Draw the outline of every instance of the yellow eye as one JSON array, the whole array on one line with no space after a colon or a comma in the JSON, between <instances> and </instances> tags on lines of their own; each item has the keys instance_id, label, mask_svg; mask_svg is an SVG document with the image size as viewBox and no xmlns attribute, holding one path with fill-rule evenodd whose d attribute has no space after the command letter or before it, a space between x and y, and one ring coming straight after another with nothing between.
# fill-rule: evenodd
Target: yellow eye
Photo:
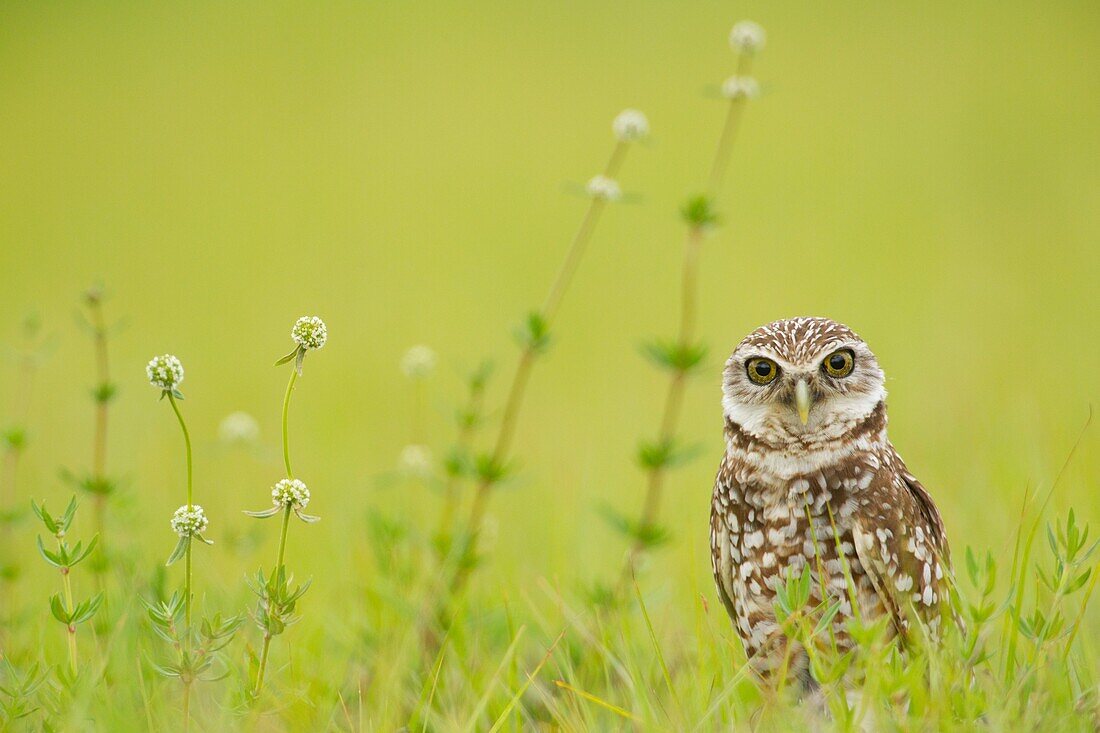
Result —
<instances>
[{"instance_id":1,"label":"yellow eye","mask_svg":"<svg viewBox=\"0 0 1100 733\"><path fill-rule=\"evenodd\" d=\"M832 377L841 378L848 376L853 371L854 365L854 355L851 350L846 349L835 352L826 358L822 364L822 368L825 373Z\"/></svg>"},{"instance_id":2,"label":"yellow eye","mask_svg":"<svg viewBox=\"0 0 1100 733\"><path fill-rule=\"evenodd\" d=\"M764 385L773 381L779 375L779 368L772 360L761 357L750 358L746 363L746 370L750 380L759 385Z\"/></svg>"}]
</instances>

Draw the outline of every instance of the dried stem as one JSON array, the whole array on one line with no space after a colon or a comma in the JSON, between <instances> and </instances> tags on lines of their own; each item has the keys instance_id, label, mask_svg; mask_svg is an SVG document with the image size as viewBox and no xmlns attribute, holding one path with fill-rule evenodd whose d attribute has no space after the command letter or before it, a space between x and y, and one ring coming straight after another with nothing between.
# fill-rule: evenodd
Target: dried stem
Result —
<instances>
[{"instance_id":1,"label":"dried stem","mask_svg":"<svg viewBox=\"0 0 1100 733\"><path fill-rule=\"evenodd\" d=\"M593 196L571 244L561 268L538 315L547 329L557 314L562 300L570 285L606 204L603 198ZM531 371L540 353L537 345L528 343L524 348L520 356L508 394L498 434L491 455L492 466L503 466L508 460ZM482 524L492 491L500 481L500 477L484 476L479 481L461 543L463 556L468 557L476 551L477 535ZM619 139L604 170L605 177L613 178L617 175L624 161L629 144ZM448 596L456 595L464 586L469 574L470 563L460 563L451 581Z\"/></svg>"},{"instance_id":2,"label":"dried stem","mask_svg":"<svg viewBox=\"0 0 1100 733\"><path fill-rule=\"evenodd\" d=\"M675 343L682 352L693 347L697 323L699 258L708 228L708 221L690 222L685 242L682 262L681 309L679 328ZM646 491L638 524L638 535L628 553L621 577L620 586L625 586L637 559L647 548L646 536L656 526L664 482L669 467L666 460L646 468ZM744 96L729 99L726 116L710 169L705 197L709 205L718 194L721 187L746 101ZM658 435L658 444L666 449L671 447L676 437L687 380L690 375L690 366L672 365ZM736 75L743 76L749 73L753 56L749 53L740 53Z\"/></svg>"}]
</instances>

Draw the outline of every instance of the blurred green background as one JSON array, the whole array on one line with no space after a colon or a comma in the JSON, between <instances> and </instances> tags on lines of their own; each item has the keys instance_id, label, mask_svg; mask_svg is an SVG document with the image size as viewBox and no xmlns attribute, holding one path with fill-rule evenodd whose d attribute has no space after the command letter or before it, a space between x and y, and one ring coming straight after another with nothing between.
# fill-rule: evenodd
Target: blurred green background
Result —
<instances>
[{"instance_id":1,"label":"blurred green background","mask_svg":"<svg viewBox=\"0 0 1100 733\"><path fill-rule=\"evenodd\" d=\"M0 11L0 335L17 346L21 316L37 311L52 345L34 388L18 503L34 495L60 504L70 491L56 478L59 467L85 468L90 460L92 360L90 341L73 323L83 288L102 281L111 296L106 311L127 324L112 345L112 369L122 391L113 413L109 465L129 483L114 522L155 560L173 548L167 520L183 496L182 448L171 413L144 380L144 364L154 353L175 352L186 364L185 408L196 442L196 496L212 517L211 537L230 549L198 554L205 582L239 590L242 573L270 555L277 527L249 521L238 510L263 507L281 471L277 454L279 406L287 372L270 364L290 348L289 328L298 315L318 314L330 325L329 345L310 357L291 412L294 460L324 522L291 529L290 551L301 574L318 576L312 593L338 599L356 568L369 509L408 518L427 532L435 523L437 500L428 487L389 478L411 433L412 388L397 366L409 345L428 343L441 357L430 386L428 436L438 455L450 439L449 416L461 393L460 373L488 355L499 364L493 405L514 362L510 332L525 311L541 302L586 203L568 190L600 170L612 145L610 121L624 106L641 108L652 122L652 141L631 151L620 181L638 200L609 210L560 316L553 351L535 373L516 446L525 471L492 505L496 552L480 582L529 589L535 577L606 578L619 568L624 545L598 517L601 504L636 513L644 484L633 460L637 442L655 432L666 380L639 356L638 344L676 328L682 229L676 208L701 185L725 109L713 91L734 67L726 36L733 21L752 17L770 33L754 71L765 93L747 110L721 206L725 223L705 244L700 332L711 347L708 369L690 386L683 433L704 455L670 481L664 516L677 541L659 559L684 607L711 591L706 525L713 472L722 450L718 379L723 358L745 332L770 319L825 314L850 324L870 342L889 375L892 438L942 506L953 542L1004 550L1025 486L1049 487L1100 394L1100 205L1100 7L1094 2L767 3L763 2L115 2L4 2ZM1055 494L1054 505L1100 521L1096 482L1100 427L1093 426ZM268 451L260 459L216 445L217 424L234 409L257 416ZM10 425L18 385L11 355L0 373L0 419ZM32 574L46 574L30 553L34 527L17 528Z\"/></svg>"}]
</instances>

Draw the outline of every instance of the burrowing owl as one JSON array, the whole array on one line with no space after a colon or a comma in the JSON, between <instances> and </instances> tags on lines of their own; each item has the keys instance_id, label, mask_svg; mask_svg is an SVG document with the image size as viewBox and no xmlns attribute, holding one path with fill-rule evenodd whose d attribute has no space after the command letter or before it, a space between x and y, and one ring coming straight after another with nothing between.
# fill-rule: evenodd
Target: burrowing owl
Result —
<instances>
[{"instance_id":1,"label":"burrowing owl","mask_svg":"<svg viewBox=\"0 0 1100 733\"><path fill-rule=\"evenodd\" d=\"M947 603L948 548L942 519L927 490L909 472L887 437L884 375L867 344L846 326L824 318L799 318L777 321L753 331L737 347L725 366L723 385L726 451L717 474L712 501L711 538L713 569L719 595L738 632L755 669L763 675L775 670L789 651L788 670L812 685L805 649L790 649L774 612L775 591L786 582L789 571L799 575L807 567L812 579L811 604L820 606L823 586L828 603L841 603L832 628L837 643L843 649L852 643L845 629L854 598L863 619L889 614L897 632L906 630L914 614L935 628Z\"/></svg>"}]
</instances>

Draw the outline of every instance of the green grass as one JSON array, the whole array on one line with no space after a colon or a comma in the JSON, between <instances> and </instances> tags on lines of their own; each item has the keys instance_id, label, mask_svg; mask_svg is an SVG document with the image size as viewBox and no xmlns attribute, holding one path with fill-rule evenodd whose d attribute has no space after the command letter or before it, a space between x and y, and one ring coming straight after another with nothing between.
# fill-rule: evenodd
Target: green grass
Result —
<instances>
[{"instance_id":1,"label":"green grass","mask_svg":"<svg viewBox=\"0 0 1100 733\"><path fill-rule=\"evenodd\" d=\"M289 7L256 2L23 4L0 7L0 140L0 249L0 334L9 346L0 365L0 423L7 443L0 467L0 568L0 699L5 713L30 712L12 730L180 730L181 685L155 671L169 657L141 600L167 599L182 587L182 564L163 567L176 541L167 521L186 493L186 471L178 427L142 377L149 355L173 351L187 364L184 410L194 445L195 496L210 518L213 547L195 547L196 617L249 615L257 603L245 580L277 557L279 528L241 513L263 507L284 469L279 435L286 371L271 366L303 312L323 315L333 336L297 383L291 417L295 470L309 485L319 524L292 526L285 550L297 583L313 582L295 610L302 619L273 639L263 693L250 703L263 634L248 617L191 697L192 730L425 730L806 729L827 705L836 728L872 719L891 729L1094 730L1099 612L1088 604L1098 577L1075 528L1099 522L1100 432L1085 425L1100 393L1094 285L1100 278L1098 99L1092 84L1100 58L1100 15L1092 3L935 3L906 7L649 2L520 6L508 2L411 4L388 1ZM771 318L823 314L851 324L873 347L889 375L891 437L944 512L968 630L899 657L874 628L860 629L864 652L848 661L824 651L814 660L823 679L847 669L848 696L833 682L815 706L756 685L710 581L706 514L721 443L717 382L723 357L743 334ZM477 480L448 480L444 463L456 441L480 455L494 447L518 354L509 336L541 303L588 203L574 194L606 161L612 115L630 105L649 114L653 140L632 150L619 176L628 201L606 210L528 384L506 467L485 512L477 571L446 608L447 635L429 634L451 569L439 563L440 536L468 518ZM678 349L684 222L676 213L704 182L724 113L714 91L735 68L724 34L745 15L765 25L770 40L753 71L763 87L738 133L715 228L700 249L696 335L707 353ZM71 577L74 604L105 593L96 615L75 630L79 678L70 682L69 639L49 600L65 588L37 550L32 499L58 511L75 492L79 503L69 540L100 541ZM659 439L669 381L646 360L697 366L679 397L677 434L689 460L662 474L657 525L644 526L648 469L668 463L668 445L648 444L638 468L639 440ZM397 366L408 346L429 343L440 357L434 374L410 383ZM222 418L241 409L257 418L259 437L228 443L217 436ZM632 537L659 539L631 579L622 573ZM496 369L470 399L467 374L488 358ZM409 444L431 447L431 474L411 460L398 459ZM814 623L792 607L791 634L812 634ZM108 297L81 301L82 289L100 280ZM461 441L455 411L474 414ZM101 409L110 410L107 439L98 441ZM96 349L107 336L109 372ZM72 325L82 308L92 329Z\"/></svg>"}]
</instances>

